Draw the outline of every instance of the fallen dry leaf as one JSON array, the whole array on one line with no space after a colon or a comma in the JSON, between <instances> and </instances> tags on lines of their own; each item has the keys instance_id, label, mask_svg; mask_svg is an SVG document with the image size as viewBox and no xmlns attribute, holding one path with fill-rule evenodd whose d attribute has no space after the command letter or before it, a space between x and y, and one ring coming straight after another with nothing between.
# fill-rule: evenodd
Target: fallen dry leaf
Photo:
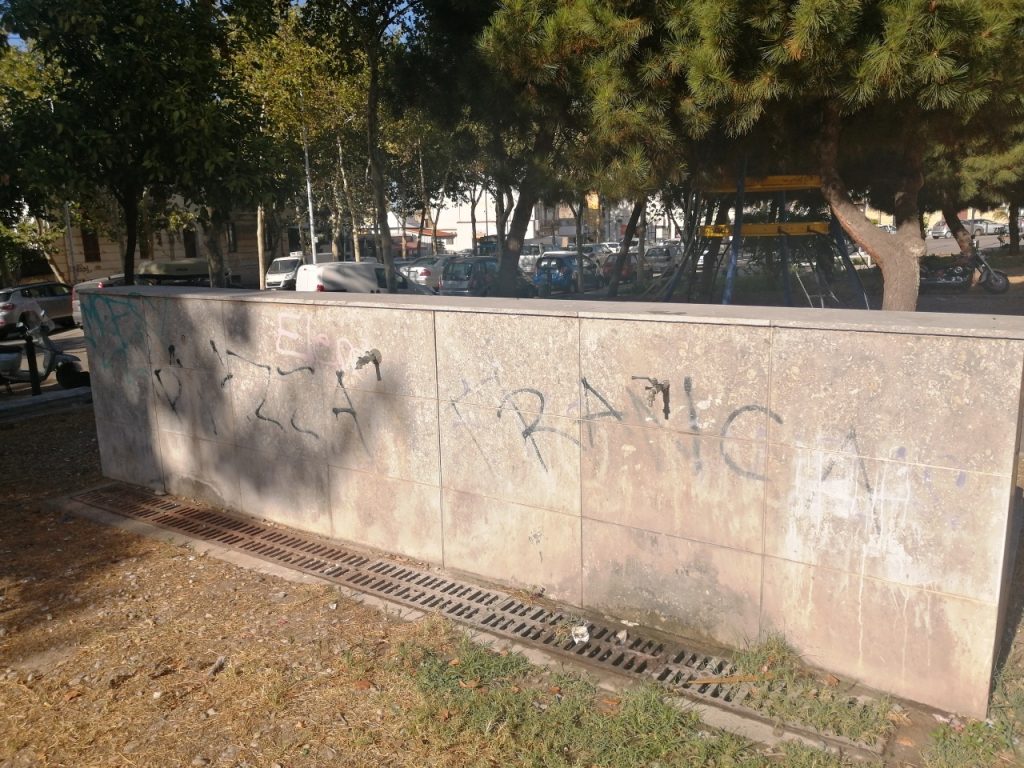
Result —
<instances>
[{"instance_id":1,"label":"fallen dry leaf","mask_svg":"<svg viewBox=\"0 0 1024 768\"><path fill-rule=\"evenodd\" d=\"M914 740L904 737L899 737L896 739L896 743L901 746L908 747L912 747L916 746Z\"/></svg>"},{"instance_id":2,"label":"fallen dry leaf","mask_svg":"<svg viewBox=\"0 0 1024 768\"><path fill-rule=\"evenodd\" d=\"M458 657L451 659L448 664L449 667L456 667L460 665L461 663L460 659Z\"/></svg>"},{"instance_id":3,"label":"fallen dry leaf","mask_svg":"<svg viewBox=\"0 0 1024 768\"><path fill-rule=\"evenodd\" d=\"M480 680L475 678L473 679L464 681L460 680L458 684L461 688L468 689L473 689L477 688L480 684Z\"/></svg>"},{"instance_id":4,"label":"fallen dry leaf","mask_svg":"<svg viewBox=\"0 0 1024 768\"><path fill-rule=\"evenodd\" d=\"M373 684L369 680L361 679L357 680L353 683L353 687L359 690L368 690L372 688Z\"/></svg>"},{"instance_id":5,"label":"fallen dry leaf","mask_svg":"<svg viewBox=\"0 0 1024 768\"><path fill-rule=\"evenodd\" d=\"M824 677L823 681L826 686L833 687L838 687L841 682L839 678L832 674L828 674Z\"/></svg>"},{"instance_id":6,"label":"fallen dry leaf","mask_svg":"<svg viewBox=\"0 0 1024 768\"><path fill-rule=\"evenodd\" d=\"M83 694L83 691L79 689L71 689L65 693L63 698L64 702L68 702L73 700L77 698Z\"/></svg>"},{"instance_id":7,"label":"fallen dry leaf","mask_svg":"<svg viewBox=\"0 0 1024 768\"><path fill-rule=\"evenodd\" d=\"M548 692L554 695L557 695L561 693L561 689L560 686L554 685L549 687Z\"/></svg>"}]
</instances>

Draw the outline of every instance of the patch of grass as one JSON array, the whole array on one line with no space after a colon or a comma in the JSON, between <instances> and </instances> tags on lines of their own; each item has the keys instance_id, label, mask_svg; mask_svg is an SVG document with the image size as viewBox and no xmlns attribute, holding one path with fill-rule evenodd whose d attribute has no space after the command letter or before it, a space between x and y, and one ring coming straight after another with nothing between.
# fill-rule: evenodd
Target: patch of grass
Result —
<instances>
[{"instance_id":1,"label":"patch of grass","mask_svg":"<svg viewBox=\"0 0 1024 768\"><path fill-rule=\"evenodd\" d=\"M840 688L836 679L827 677L823 679L803 665L799 655L780 633L770 633L758 643L737 654L733 660L739 673L759 678L751 684L751 695L744 703L757 709L777 722L808 726L820 732L827 732L860 742L873 744L888 737L894 729L898 713L888 696L876 700L858 701Z\"/></svg>"},{"instance_id":2,"label":"patch of grass","mask_svg":"<svg viewBox=\"0 0 1024 768\"><path fill-rule=\"evenodd\" d=\"M621 694L609 694L579 675L546 675L515 654L499 654L463 641L451 657L429 650L406 649L406 659L420 659L414 676L424 698L417 712L417 738L432 751L440 750L467 766L502 764L520 766L601 766L605 768L633 768L637 766L713 766L751 768L783 765L801 768L839 768L850 764L836 756L799 745L787 745L774 752L734 736L707 728L694 711L671 705L662 689L652 685L636 687Z\"/></svg>"}]
</instances>

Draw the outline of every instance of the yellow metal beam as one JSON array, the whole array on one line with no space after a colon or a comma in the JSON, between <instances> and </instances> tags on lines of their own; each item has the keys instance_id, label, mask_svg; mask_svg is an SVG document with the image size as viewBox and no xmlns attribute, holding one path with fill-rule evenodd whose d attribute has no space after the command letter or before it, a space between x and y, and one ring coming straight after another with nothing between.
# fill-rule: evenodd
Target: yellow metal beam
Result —
<instances>
[{"instance_id":1,"label":"yellow metal beam","mask_svg":"<svg viewBox=\"0 0 1024 768\"><path fill-rule=\"evenodd\" d=\"M773 237L783 235L796 236L819 235L829 235L829 227L828 222L814 221L812 222L763 223L742 224L741 237ZM730 236L733 232L733 225L728 224L702 226L701 231L704 238L720 238Z\"/></svg>"},{"instance_id":2,"label":"yellow metal beam","mask_svg":"<svg viewBox=\"0 0 1024 768\"><path fill-rule=\"evenodd\" d=\"M817 175L776 175L772 176L746 178L744 182L744 192L775 192L793 190L819 189L821 185L821 177ZM706 191L713 194L732 193L737 192L737 185L733 182L722 182L711 187Z\"/></svg>"}]
</instances>

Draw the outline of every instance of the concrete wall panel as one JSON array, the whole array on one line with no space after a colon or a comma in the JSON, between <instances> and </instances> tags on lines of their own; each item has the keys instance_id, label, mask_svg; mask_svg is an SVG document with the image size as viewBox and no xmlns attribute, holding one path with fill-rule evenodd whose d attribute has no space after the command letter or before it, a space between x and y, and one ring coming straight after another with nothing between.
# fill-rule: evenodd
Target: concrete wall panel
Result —
<instances>
[{"instance_id":1,"label":"concrete wall panel","mask_svg":"<svg viewBox=\"0 0 1024 768\"><path fill-rule=\"evenodd\" d=\"M465 403L439 402L443 486L450 489L575 515L580 514L580 424L575 420L515 410L515 402L511 400L503 408L473 406Z\"/></svg>"},{"instance_id":2,"label":"concrete wall panel","mask_svg":"<svg viewBox=\"0 0 1024 768\"><path fill-rule=\"evenodd\" d=\"M488 409L519 409L528 413L555 416L577 416L579 404L579 323L573 318L506 314L486 314L437 312L436 317L437 328L438 394L441 400Z\"/></svg>"},{"instance_id":3,"label":"concrete wall panel","mask_svg":"<svg viewBox=\"0 0 1024 768\"><path fill-rule=\"evenodd\" d=\"M248 514L325 536L332 536L332 525L329 501L328 466L311 460L300 451L288 450L264 451L236 446L231 457L223 462L221 471L236 471L239 475L241 508Z\"/></svg>"},{"instance_id":4,"label":"concrete wall panel","mask_svg":"<svg viewBox=\"0 0 1024 768\"><path fill-rule=\"evenodd\" d=\"M871 459L810 449L773 446L769 474L765 550L768 555L868 576L906 586L931 589L995 604L1000 588L1002 555L1005 544L1005 516L992 515L992 510L1009 509L1010 489L1003 478L970 472Z\"/></svg>"},{"instance_id":5,"label":"concrete wall panel","mask_svg":"<svg viewBox=\"0 0 1024 768\"><path fill-rule=\"evenodd\" d=\"M165 490L169 493L190 498L197 498L228 509L243 510L240 500L239 469L235 462L224 461L224 445L193 435L161 430L159 434L159 444L163 470L163 482Z\"/></svg>"},{"instance_id":6,"label":"concrete wall panel","mask_svg":"<svg viewBox=\"0 0 1024 768\"><path fill-rule=\"evenodd\" d=\"M765 558L762 630L779 631L804 654L806 661L832 670L845 677L921 702L942 702L942 706L956 712L984 713L987 707L997 615L991 605L924 590L913 589L858 575L770 558Z\"/></svg>"},{"instance_id":7,"label":"concrete wall panel","mask_svg":"<svg viewBox=\"0 0 1024 768\"><path fill-rule=\"evenodd\" d=\"M543 587L547 597L581 605L580 578L580 517L445 489L444 497L445 563L448 567L481 575L490 579L529 588Z\"/></svg>"},{"instance_id":8,"label":"concrete wall panel","mask_svg":"<svg viewBox=\"0 0 1024 768\"><path fill-rule=\"evenodd\" d=\"M765 447L763 443L700 437L658 428L622 426L605 422L583 425L585 451L582 460L583 513L586 517L758 553L762 547L764 504Z\"/></svg>"},{"instance_id":9,"label":"concrete wall panel","mask_svg":"<svg viewBox=\"0 0 1024 768\"><path fill-rule=\"evenodd\" d=\"M581 323L580 357L582 375L586 378L584 416L614 410L620 423L663 427L680 432L758 440L766 440L767 430L769 329L761 327L723 326L668 322L662 323L608 320L586 320ZM667 398L660 392L652 394L653 380L669 383Z\"/></svg>"},{"instance_id":10,"label":"concrete wall panel","mask_svg":"<svg viewBox=\"0 0 1024 768\"><path fill-rule=\"evenodd\" d=\"M440 482L440 463L436 400L373 393L359 390L345 391L335 387L332 399L325 404L329 420L321 422L327 448L326 461L333 466L369 472L382 476L438 486Z\"/></svg>"},{"instance_id":11,"label":"concrete wall panel","mask_svg":"<svg viewBox=\"0 0 1024 768\"><path fill-rule=\"evenodd\" d=\"M738 645L758 636L761 569L761 557L749 553L700 543L643 530L584 519L583 536L583 601L585 605L601 606L603 610L653 626Z\"/></svg>"},{"instance_id":12,"label":"concrete wall panel","mask_svg":"<svg viewBox=\"0 0 1024 768\"><path fill-rule=\"evenodd\" d=\"M400 480L371 473L330 467L331 536L439 564L443 559L441 504L439 487Z\"/></svg>"},{"instance_id":13,"label":"concrete wall panel","mask_svg":"<svg viewBox=\"0 0 1024 768\"><path fill-rule=\"evenodd\" d=\"M1010 476L1013 469L1020 400L1019 385L1006 386L1021 379L1023 360L1020 342L1010 340L811 330L775 329L772 350L772 407L782 419L772 430L772 441L862 456Z\"/></svg>"}]
</instances>

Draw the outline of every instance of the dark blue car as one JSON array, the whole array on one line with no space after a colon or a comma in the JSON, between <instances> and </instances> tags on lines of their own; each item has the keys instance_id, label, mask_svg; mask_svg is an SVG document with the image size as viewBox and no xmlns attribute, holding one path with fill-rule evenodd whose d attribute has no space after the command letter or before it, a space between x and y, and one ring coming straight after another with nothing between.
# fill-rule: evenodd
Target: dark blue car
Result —
<instances>
[{"instance_id":1,"label":"dark blue car","mask_svg":"<svg viewBox=\"0 0 1024 768\"><path fill-rule=\"evenodd\" d=\"M575 252L565 251L563 252L547 252L537 259L533 283L542 296L557 292L577 292L577 268L578 258ZM597 265L593 260L583 257L583 290L586 291L601 287L604 281L598 270Z\"/></svg>"}]
</instances>

